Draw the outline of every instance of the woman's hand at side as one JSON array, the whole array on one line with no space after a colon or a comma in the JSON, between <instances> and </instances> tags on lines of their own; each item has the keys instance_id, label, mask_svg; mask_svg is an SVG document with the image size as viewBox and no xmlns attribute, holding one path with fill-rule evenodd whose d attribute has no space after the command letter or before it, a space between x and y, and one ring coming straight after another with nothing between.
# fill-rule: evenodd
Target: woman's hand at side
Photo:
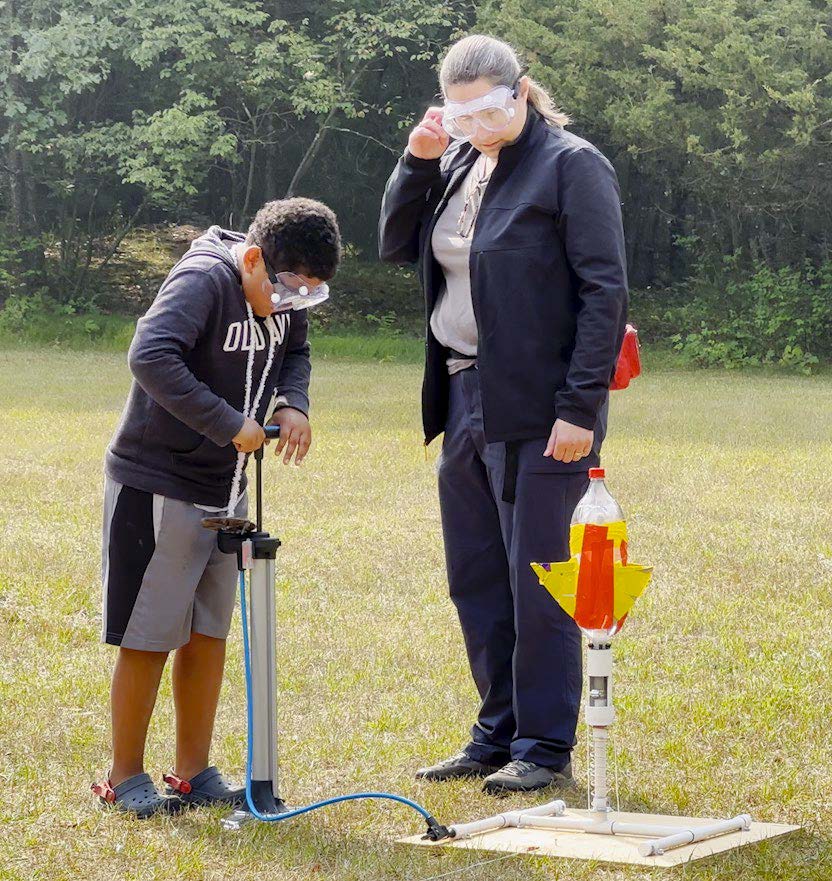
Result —
<instances>
[{"instance_id":1,"label":"woman's hand at side","mask_svg":"<svg viewBox=\"0 0 832 881\"><path fill-rule=\"evenodd\" d=\"M421 121L411 132L408 141L408 151L415 157L421 159L436 159L440 158L449 145L450 138L441 125L442 115L442 108L436 107L430 107Z\"/></svg>"},{"instance_id":2,"label":"woman's hand at side","mask_svg":"<svg viewBox=\"0 0 832 881\"><path fill-rule=\"evenodd\" d=\"M594 439L594 432L567 422L558 418L554 423L544 455L565 463L576 462L585 457L591 452Z\"/></svg>"}]
</instances>

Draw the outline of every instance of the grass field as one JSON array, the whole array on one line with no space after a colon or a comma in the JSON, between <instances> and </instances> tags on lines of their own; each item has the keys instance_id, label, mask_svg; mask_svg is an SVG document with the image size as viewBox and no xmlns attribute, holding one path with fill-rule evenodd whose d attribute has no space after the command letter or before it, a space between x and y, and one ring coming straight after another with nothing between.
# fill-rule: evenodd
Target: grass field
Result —
<instances>
[{"instance_id":1,"label":"grass field","mask_svg":"<svg viewBox=\"0 0 832 881\"><path fill-rule=\"evenodd\" d=\"M655 566L655 582L635 610L616 646L622 807L717 816L749 811L756 819L804 824L805 831L782 841L739 851L674 873L687 879L829 879L832 875L832 739L832 515L832 379L655 371L615 397L605 460L611 488L630 516L632 558ZM0 783L0 879L356 879L631 879L659 874L518 856L487 863L494 855L402 848L393 839L422 829L418 818L403 808L348 804L279 826L223 833L216 811L141 823L96 811L87 787L105 769L108 735L107 693L113 651L98 644L101 459L129 384L123 354L0 350ZM366 787L391 789L425 802L445 823L483 816L497 809L473 781L433 787L412 780L413 769L464 744L476 702L454 613L446 594L431 447L426 463L417 422L419 366L329 359L318 361L314 381L315 449L302 470L269 463L267 521L285 542L279 556L280 722L284 795L292 803ZM215 753L218 764L238 775L244 764L244 701L238 620L234 624ZM166 681L150 735L147 769L158 776L171 763L172 698ZM500 807L534 804L535 796L500 802ZM585 767L582 728L575 770Z\"/></svg>"}]
</instances>

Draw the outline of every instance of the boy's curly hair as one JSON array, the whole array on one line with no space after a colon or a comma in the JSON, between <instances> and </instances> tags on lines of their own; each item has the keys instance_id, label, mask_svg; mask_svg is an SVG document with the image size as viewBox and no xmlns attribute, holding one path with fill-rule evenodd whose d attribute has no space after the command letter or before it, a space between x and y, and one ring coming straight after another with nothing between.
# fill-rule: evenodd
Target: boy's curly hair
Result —
<instances>
[{"instance_id":1,"label":"boy's curly hair","mask_svg":"<svg viewBox=\"0 0 832 881\"><path fill-rule=\"evenodd\" d=\"M276 272L288 271L293 272L302 271L315 278L327 281L334 276L342 256L341 238L336 216L332 210L321 202L307 198L295 197L266 203L256 214L247 234L247 242L259 246L268 265Z\"/></svg>"}]
</instances>

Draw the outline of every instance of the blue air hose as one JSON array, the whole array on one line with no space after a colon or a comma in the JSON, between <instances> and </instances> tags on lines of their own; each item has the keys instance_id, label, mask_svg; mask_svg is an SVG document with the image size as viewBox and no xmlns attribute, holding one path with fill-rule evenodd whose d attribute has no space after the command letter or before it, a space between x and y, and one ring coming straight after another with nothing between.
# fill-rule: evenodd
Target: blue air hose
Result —
<instances>
[{"instance_id":1,"label":"blue air hose","mask_svg":"<svg viewBox=\"0 0 832 881\"><path fill-rule=\"evenodd\" d=\"M382 792L363 792L336 796L295 809L277 814L263 814L255 807L252 795L252 762L253 744L252 740L253 722L253 697L247 609L245 585L245 572L241 570L239 581L243 642L247 711L246 798L248 809L255 818L264 822L276 822L291 819L306 813L346 801L369 799L386 800L404 804L419 813L428 825L427 837L435 841L450 836L447 828L443 826L423 807L414 801L398 795Z\"/></svg>"}]
</instances>

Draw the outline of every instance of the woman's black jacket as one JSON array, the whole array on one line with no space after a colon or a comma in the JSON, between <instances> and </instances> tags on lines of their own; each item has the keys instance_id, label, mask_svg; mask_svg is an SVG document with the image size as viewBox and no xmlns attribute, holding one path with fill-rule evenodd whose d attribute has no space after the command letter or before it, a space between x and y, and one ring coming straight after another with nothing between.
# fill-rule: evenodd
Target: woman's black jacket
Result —
<instances>
[{"instance_id":1,"label":"woman's black jacket","mask_svg":"<svg viewBox=\"0 0 832 881\"><path fill-rule=\"evenodd\" d=\"M548 125L532 107L518 141L503 147L485 193L472 238L470 265L473 306L479 333L478 359L486 440L493 442L548 437L556 417L592 430L606 399L624 331L628 299L625 247L617 179L610 162L590 143L562 129ZM426 302L427 343L422 408L426 444L444 431L448 405L447 352L432 334L429 320L444 278L430 246L435 220L479 154L470 144L452 145L439 160L424 160L404 153L387 183L381 210L378 241L381 260L398 263L417 263Z\"/></svg>"}]
</instances>

